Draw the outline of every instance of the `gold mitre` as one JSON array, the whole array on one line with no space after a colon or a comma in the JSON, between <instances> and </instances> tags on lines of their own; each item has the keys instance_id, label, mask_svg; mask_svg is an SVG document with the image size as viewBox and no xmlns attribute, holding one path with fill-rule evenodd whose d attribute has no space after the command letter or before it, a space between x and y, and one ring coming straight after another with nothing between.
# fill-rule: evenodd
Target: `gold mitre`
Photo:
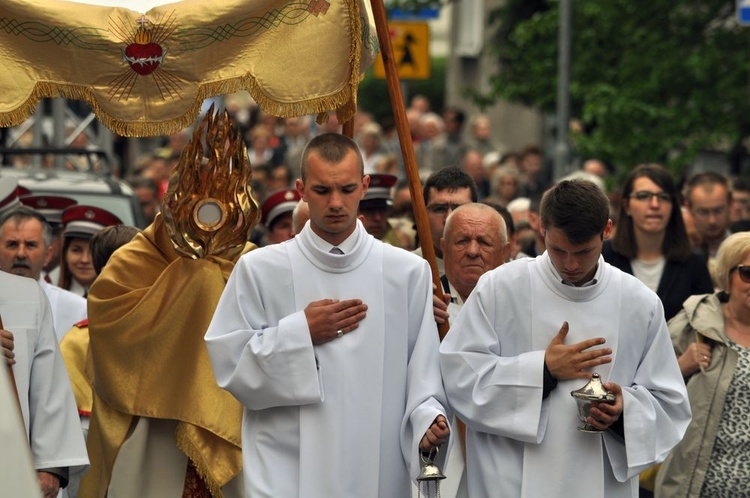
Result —
<instances>
[{"instance_id":1,"label":"gold mitre","mask_svg":"<svg viewBox=\"0 0 750 498\"><path fill-rule=\"evenodd\" d=\"M169 235L175 249L184 256L195 259L212 256L235 261L245 246L250 232L259 219L260 211L256 199L252 196L250 183L252 175L245 144L239 132L233 133L232 121L227 111L214 113L213 104L199 125L195 127L192 138L181 154L179 163L171 173L169 185L162 204L162 212Z\"/></svg>"}]
</instances>

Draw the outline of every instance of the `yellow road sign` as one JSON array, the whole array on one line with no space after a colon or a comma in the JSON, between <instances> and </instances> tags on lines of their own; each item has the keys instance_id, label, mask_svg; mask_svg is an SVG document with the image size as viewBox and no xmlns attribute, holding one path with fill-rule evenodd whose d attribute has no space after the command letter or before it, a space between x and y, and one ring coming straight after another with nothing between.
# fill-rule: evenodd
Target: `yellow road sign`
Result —
<instances>
[{"instance_id":1,"label":"yellow road sign","mask_svg":"<svg viewBox=\"0 0 750 498\"><path fill-rule=\"evenodd\" d=\"M428 79L430 75L429 40L429 25L425 22L389 22L394 59L400 79ZM378 78L385 79L385 72L382 58L379 54L374 65L374 75Z\"/></svg>"}]
</instances>

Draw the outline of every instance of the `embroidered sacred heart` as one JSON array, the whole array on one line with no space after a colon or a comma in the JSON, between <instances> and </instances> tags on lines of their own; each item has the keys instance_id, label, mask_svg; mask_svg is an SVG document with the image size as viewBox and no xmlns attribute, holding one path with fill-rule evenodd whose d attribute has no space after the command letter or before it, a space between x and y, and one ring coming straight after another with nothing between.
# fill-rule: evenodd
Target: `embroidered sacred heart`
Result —
<instances>
[{"instance_id":1,"label":"embroidered sacred heart","mask_svg":"<svg viewBox=\"0 0 750 498\"><path fill-rule=\"evenodd\" d=\"M134 43L127 46L123 55L123 60L128 62L131 68L140 75L148 75L157 69L162 62L165 54L160 45L153 43L142 44Z\"/></svg>"}]
</instances>

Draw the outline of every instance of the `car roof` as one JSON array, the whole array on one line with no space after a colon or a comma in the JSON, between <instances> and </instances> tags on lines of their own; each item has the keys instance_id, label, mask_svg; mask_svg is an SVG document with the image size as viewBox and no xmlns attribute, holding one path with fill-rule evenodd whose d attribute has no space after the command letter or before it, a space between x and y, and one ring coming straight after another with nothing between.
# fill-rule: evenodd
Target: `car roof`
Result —
<instances>
[{"instance_id":1,"label":"car roof","mask_svg":"<svg viewBox=\"0 0 750 498\"><path fill-rule=\"evenodd\" d=\"M27 169L3 168L0 175L5 176L13 176L17 178L20 185L33 191L43 190L51 192L72 192L133 195L132 189L125 183L115 178L87 172L47 169Z\"/></svg>"},{"instance_id":2,"label":"car roof","mask_svg":"<svg viewBox=\"0 0 750 498\"><path fill-rule=\"evenodd\" d=\"M139 202L132 189L126 182L111 176L88 172L35 168L22 168L2 167L0 171L0 176L8 176L17 178L18 184L35 194L58 195L75 199L81 204L93 205L108 210L120 218L124 224L145 228L146 223Z\"/></svg>"}]
</instances>

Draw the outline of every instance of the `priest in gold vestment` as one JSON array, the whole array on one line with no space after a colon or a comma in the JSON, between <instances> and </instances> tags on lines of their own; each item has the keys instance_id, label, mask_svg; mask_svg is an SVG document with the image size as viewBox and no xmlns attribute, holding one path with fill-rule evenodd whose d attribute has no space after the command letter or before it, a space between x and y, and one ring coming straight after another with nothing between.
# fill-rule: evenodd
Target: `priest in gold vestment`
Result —
<instances>
[{"instance_id":1,"label":"priest in gold vestment","mask_svg":"<svg viewBox=\"0 0 750 498\"><path fill-rule=\"evenodd\" d=\"M114 254L90 290L89 299L90 352L94 369L94 399L88 445L93 466L81 485L82 497L221 497L242 496L241 467L241 405L215 382L203 337L236 259L251 247L246 242L248 233L258 218L258 207L250 192L250 167L241 137L233 132L228 113L213 115L213 108L195 132L170 180L161 212L151 226ZM204 134L208 148L205 152L200 141Z\"/></svg>"}]
</instances>

